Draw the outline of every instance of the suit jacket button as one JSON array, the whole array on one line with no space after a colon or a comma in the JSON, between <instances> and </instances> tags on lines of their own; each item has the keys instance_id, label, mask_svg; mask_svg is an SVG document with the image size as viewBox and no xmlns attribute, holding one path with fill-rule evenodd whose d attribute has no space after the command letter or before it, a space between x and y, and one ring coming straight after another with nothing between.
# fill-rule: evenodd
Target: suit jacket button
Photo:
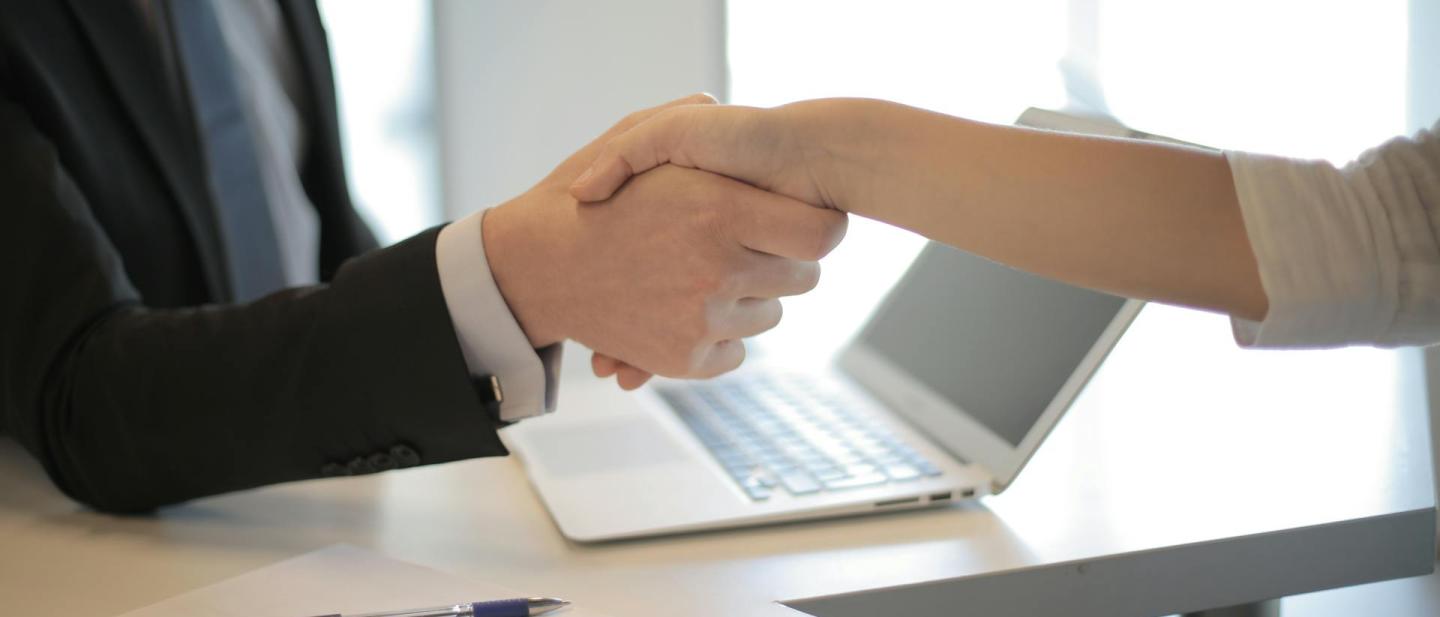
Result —
<instances>
[{"instance_id":1,"label":"suit jacket button","mask_svg":"<svg viewBox=\"0 0 1440 617\"><path fill-rule=\"evenodd\" d=\"M333 462L331 462L324 465L320 470L323 477L335 477L348 475L348 471L346 466Z\"/></svg>"},{"instance_id":2,"label":"suit jacket button","mask_svg":"<svg viewBox=\"0 0 1440 617\"><path fill-rule=\"evenodd\" d=\"M389 453L396 463L399 468L406 468L416 466L421 463L421 459L418 453L412 448L403 444L392 446Z\"/></svg>"},{"instance_id":3,"label":"suit jacket button","mask_svg":"<svg viewBox=\"0 0 1440 617\"><path fill-rule=\"evenodd\" d=\"M368 465L376 472L391 470L397 468L398 464L395 458L391 454L384 452L379 452L368 457Z\"/></svg>"},{"instance_id":4,"label":"suit jacket button","mask_svg":"<svg viewBox=\"0 0 1440 617\"><path fill-rule=\"evenodd\" d=\"M370 467L368 461L361 457L356 457L347 463L347 471L349 475L358 475L370 473L373 471Z\"/></svg>"}]
</instances>

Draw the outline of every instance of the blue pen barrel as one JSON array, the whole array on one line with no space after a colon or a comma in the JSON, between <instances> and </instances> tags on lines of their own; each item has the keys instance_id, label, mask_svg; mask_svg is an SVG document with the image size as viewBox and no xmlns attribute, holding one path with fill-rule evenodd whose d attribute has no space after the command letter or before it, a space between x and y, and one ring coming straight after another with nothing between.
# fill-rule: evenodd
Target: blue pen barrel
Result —
<instances>
[{"instance_id":1,"label":"blue pen barrel","mask_svg":"<svg viewBox=\"0 0 1440 617\"><path fill-rule=\"evenodd\" d=\"M528 599L510 599L471 603L474 617L528 617L531 613Z\"/></svg>"}]
</instances>

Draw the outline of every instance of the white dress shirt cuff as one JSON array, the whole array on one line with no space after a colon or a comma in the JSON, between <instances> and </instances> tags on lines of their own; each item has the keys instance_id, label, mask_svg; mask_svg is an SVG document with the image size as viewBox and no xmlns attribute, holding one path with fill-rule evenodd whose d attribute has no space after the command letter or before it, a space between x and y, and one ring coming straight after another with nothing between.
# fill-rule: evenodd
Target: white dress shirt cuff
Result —
<instances>
[{"instance_id":1,"label":"white dress shirt cuff","mask_svg":"<svg viewBox=\"0 0 1440 617\"><path fill-rule=\"evenodd\" d=\"M499 382L503 397L500 407L500 419L509 422L554 411L562 347L559 343L539 350L533 349L501 294L490 271L484 248L482 228L485 211L480 211L450 224L439 232L436 249L437 266L443 295L468 369L473 376L494 376Z\"/></svg>"}]
</instances>

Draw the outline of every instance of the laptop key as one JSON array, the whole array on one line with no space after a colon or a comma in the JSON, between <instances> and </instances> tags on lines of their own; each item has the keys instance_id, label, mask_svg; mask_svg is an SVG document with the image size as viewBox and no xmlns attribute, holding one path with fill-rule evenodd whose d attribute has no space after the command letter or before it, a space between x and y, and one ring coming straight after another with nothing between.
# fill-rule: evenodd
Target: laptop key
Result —
<instances>
[{"instance_id":1,"label":"laptop key","mask_svg":"<svg viewBox=\"0 0 1440 617\"><path fill-rule=\"evenodd\" d=\"M820 491L822 487L817 481L808 474L801 472L783 473L779 477L780 482L788 492L794 495L800 495L814 493Z\"/></svg>"},{"instance_id":2,"label":"laptop key","mask_svg":"<svg viewBox=\"0 0 1440 617\"><path fill-rule=\"evenodd\" d=\"M909 465L900 464L885 466L884 471L887 476L894 480L901 481L912 480L918 478L922 475L919 469Z\"/></svg>"},{"instance_id":3,"label":"laptop key","mask_svg":"<svg viewBox=\"0 0 1440 617\"><path fill-rule=\"evenodd\" d=\"M915 461L915 465L918 470L925 475L932 477L942 475L941 470L927 461L921 460Z\"/></svg>"},{"instance_id":4,"label":"laptop key","mask_svg":"<svg viewBox=\"0 0 1440 617\"><path fill-rule=\"evenodd\" d=\"M876 472L880 470L874 465L866 463L856 463L845 466L844 469L847 475L856 476L864 475Z\"/></svg>"},{"instance_id":5,"label":"laptop key","mask_svg":"<svg viewBox=\"0 0 1440 617\"><path fill-rule=\"evenodd\" d=\"M778 483L775 478L766 475L762 473L757 473L738 479L743 489L750 496L755 499L767 499Z\"/></svg>"},{"instance_id":6,"label":"laptop key","mask_svg":"<svg viewBox=\"0 0 1440 617\"><path fill-rule=\"evenodd\" d=\"M741 452L730 451L720 454L716 454L713 458L723 466L728 468L735 467L747 467L751 465L749 458Z\"/></svg>"},{"instance_id":7,"label":"laptop key","mask_svg":"<svg viewBox=\"0 0 1440 617\"><path fill-rule=\"evenodd\" d=\"M884 474L878 473L870 473L861 475L842 478L823 482L827 490L840 490L885 484L889 480Z\"/></svg>"},{"instance_id":8,"label":"laptop key","mask_svg":"<svg viewBox=\"0 0 1440 617\"><path fill-rule=\"evenodd\" d=\"M903 456L893 450L888 450L884 452L876 455L873 458L878 461L886 461L905 462L906 457Z\"/></svg>"}]
</instances>

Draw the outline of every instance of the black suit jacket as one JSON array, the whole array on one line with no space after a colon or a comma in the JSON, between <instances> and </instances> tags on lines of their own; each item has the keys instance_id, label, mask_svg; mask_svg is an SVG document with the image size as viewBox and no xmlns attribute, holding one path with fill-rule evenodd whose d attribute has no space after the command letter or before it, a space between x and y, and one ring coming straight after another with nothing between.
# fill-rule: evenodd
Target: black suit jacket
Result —
<instances>
[{"instance_id":1,"label":"black suit jacket","mask_svg":"<svg viewBox=\"0 0 1440 617\"><path fill-rule=\"evenodd\" d=\"M279 482L506 453L497 436L494 398L469 377L441 292L435 262L436 229L379 250L350 202L339 147L333 82L323 27L313 0L280 2L309 84L310 109L302 109L311 137L302 172L304 187L320 215L322 285L287 290L244 305L233 304L216 210L207 191L201 149L185 103L170 87L158 44L129 0L0 0L0 431L15 437L42 462L55 483L70 496L103 511L139 511L195 497Z\"/></svg>"}]
</instances>

